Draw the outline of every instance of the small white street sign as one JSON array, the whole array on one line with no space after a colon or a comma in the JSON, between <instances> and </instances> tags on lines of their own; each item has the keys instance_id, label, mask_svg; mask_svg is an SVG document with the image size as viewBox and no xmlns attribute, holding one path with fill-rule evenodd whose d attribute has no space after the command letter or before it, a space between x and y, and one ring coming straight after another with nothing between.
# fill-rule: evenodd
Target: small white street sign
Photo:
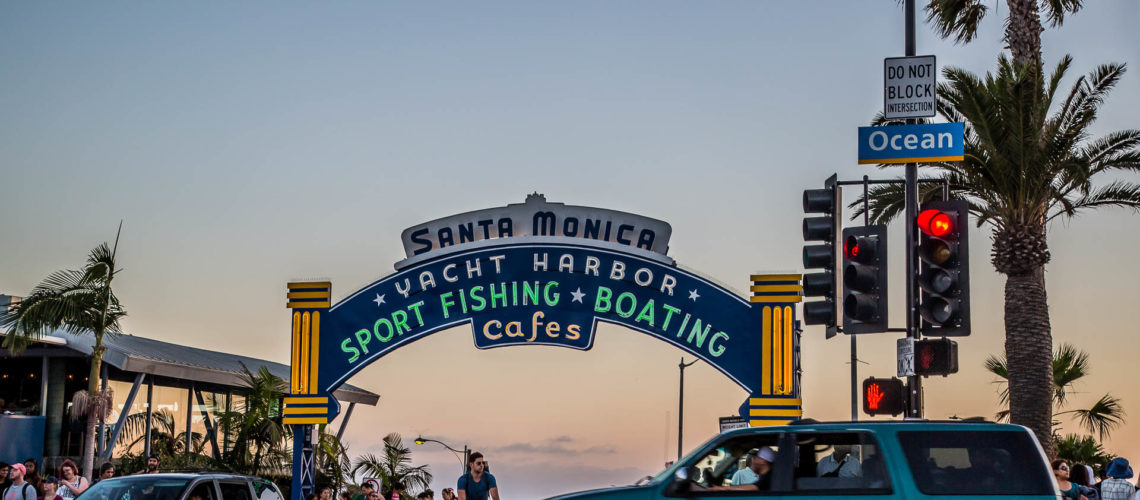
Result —
<instances>
[{"instance_id":1,"label":"small white street sign","mask_svg":"<svg viewBox=\"0 0 1140 500\"><path fill-rule=\"evenodd\" d=\"M932 55L925 56L884 58L884 116L888 119L902 119L932 117L936 115L936 57Z\"/></svg>"},{"instance_id":2,"label":"small white street sign","mask_svg":"<svg viewBox=\"0 0 1140 500\"><path fill-rule=\"evenodd\" d=\"M910 338L897 339L897 377L903 377L915 375L914 368L914 340Z\"/></svg>"}]
</instances>

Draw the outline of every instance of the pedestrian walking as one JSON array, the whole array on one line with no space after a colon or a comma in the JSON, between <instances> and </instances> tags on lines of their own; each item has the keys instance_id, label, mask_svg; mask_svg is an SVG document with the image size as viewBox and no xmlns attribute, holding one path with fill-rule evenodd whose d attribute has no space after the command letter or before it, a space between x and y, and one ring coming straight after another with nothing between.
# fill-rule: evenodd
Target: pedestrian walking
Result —
<instances>
[{"instance_id":1,"label":"pedestrian walking","mask_svg":"<svg viewBox=\"0 0 1140 500\"><path fill-rule=\"evenodd\" d=\"M49 476L43 479L41 490L42 494L39 498L42 500L56 500L61 498L57 492L59 481L55 476Z\"/></svg>"},{"instance_id":2,"label":"pedestrian walking","mask_svg":"<svg viewBox=\"0 0 1140 500\"><path fill-rule=\"evenodd\" d=\"M38 500L38 495L34 486L25 480L26 468L24 464L12 464L9 469L10 485L0 493L0 499L7 500Z\"/></svg>"},{"instance_id":3,"label":"pedestrian walking","mask_svg":"<svg viewBox=\"0 0 1140 500\"><path fill-rule=\"evenodd\" d=\"M87 479L78 475L78 469L74 462L68 459L63 461L59 468L59 484L58 493L61 498L65 500L73 500L89 487Z\"/></svg>"},{"instance_id":4,"label":"pedestrian walking","mask_svg":"<svg viewBox=\"0 0 1140 500\"><path fill-rule=\"evenodd\" d=\"M98 476L94 480L92 483L92 486L102 480L107 479L114 477L115 472L115 468L112 462L105 462L100 467Z\"/></svg>"},{"instance_id":5,"label":"pedestrian walking","mask_svg":"<svg viewBox=\"0 0 1140 500\"><path fill-rule=\"evenodd\" d=\"M39 470L37 461L31 457L22 462L26 470L25 481L31 483L38 493L41 486L42 480L42 476Z\"/></svg>"},{"instance_id":6,"label":"pedestrian walking","mask_svg":"<svg viewBox=\"0 0 1140 500\"><path fill-rule=\"evenodd\" d=\"M9 474L10 466L7 462L0 462L0 492L7 488L10 484Z\"/></svg>"},{"instance_id":7,"label":"pedestrian walking","mask_svg":"<svg viewBox=\"0 0 1140 500\"><path fill-rule=\"evenodd\" d=\"M1133 471L1127 459L1119 457L1114 459L1109 465L1106 471L1107 478L1101 482L1100 493L1101 500L1131 500L1136 493L1136 487L1126 480L1133 477Z\"/></svg>"},{"instance_id":8,"label":"pedestrian walking","mask_svg":"<svg viewBox=\"0 0 1140 500\"><path fill-rule=\"evenodd\" d=\"M1070 481L1075 484L1079 484L1079 493L1089 500L1099 500L1099 494L1093 486L1092 477L1090 472L1091 468L1081 464L1072 464L1070 472Z\"/></svg>"},{"instance_id":9,"label":"pedestrian walking","mask_svg":"<svg viewBox=\"0 0 1140 500\"><path fill-rule=\"evenodd\" d=\"M1062 498L1066 500L1081 500L1085 498L1080 495L1080 485L1070 481L1070 467L1066 460L1057 459L1051 463L1056 482Z\"/></svg>"},{"instance_id":10,"label":"pedestrian walking","mask_svg":"<svg viewBox=\"0 0 1140 500\"><path fill-rule=\"evenodd\" d=\"M469 454L468 463L468 471L458 479L456 491L460 500L499 500L499 493L495 477L486 470L486 462L480 451Z\"/></svg>"}]
</instances>

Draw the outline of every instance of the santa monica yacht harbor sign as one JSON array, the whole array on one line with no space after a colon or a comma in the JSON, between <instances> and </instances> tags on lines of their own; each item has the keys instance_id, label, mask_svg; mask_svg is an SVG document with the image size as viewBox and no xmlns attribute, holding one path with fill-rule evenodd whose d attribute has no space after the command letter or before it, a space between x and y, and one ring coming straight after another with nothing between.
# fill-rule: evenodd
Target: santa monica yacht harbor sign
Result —
<instances>
[{"instance_id":1,"label":"santa monica yacht harbor sign","mask_svg":"<svg viewBox=\"0 0 1140 500\"><path fill-rule=\"evenodd\" d=\"M289 283L288 307L292 309L292 372L290 396L285 398L285 423L303 427L330 422L341 410L332 392L368 364L401 347L442 329L469 324L475 346L480 349L533 345L558 346L587 351L594 345L596 326L602 322L620 325L670 344L710 364L750 393L738 411L753 425L785 422L799 416L798 355L794 305L800 300L800 275L752 275L751 297L739 296L714 282L677 266L667 254L671 228L667 222L627 213L547 202L537 193L522 203L452 216L413 226L402 233L407 258L395 264L396 272L357 291L335 304L331 304L331 282ZM301 437L295 445L294 497L311 485L311 446Z\"/></svg>"}]
</instances>

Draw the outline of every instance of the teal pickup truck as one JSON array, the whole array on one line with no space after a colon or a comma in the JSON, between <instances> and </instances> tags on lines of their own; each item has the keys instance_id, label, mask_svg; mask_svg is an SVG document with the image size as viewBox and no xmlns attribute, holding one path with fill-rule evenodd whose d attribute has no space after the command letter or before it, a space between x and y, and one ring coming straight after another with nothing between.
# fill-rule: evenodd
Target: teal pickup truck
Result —
<instances>
[{"instance_id":1,"label":"teal pickup truck","mask_svg":"<svg viewBox=\"0 0 1140 500\"><path fill-rule=\"evenodd\" d=\"M992 497L1026 499L1058 499L1059 493L1044 454L1035 437L1024 427L986 422L880 421L824 423L804 419L785 426L746 428L720 434L656 476L638 485L580 492L557 496L550 500L644 500L668 498L828 498L891 499Z\"/></svg>"}]
</instances>

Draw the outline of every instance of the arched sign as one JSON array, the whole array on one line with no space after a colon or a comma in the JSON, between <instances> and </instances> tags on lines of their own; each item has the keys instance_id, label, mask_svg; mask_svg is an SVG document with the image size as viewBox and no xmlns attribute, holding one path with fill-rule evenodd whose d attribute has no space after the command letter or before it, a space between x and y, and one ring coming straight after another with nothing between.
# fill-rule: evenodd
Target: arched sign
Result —
<instances>
[{"instance_id":1,"label":"arched sign","mask_svg":"<svg viewBox=\"0 0 1140 500\"><path fill-rule=\"evenodd\" d=\"M592 348L598 322L618 324L671 344L711 365L750 393L739 412L754 425L785 422L801 415L798 385L798 359L794 304L800 300L800 275L753 275L752 297L741 297L714 282L677 266L666 254L670 232L668 223L621 212L548 203L539 195L531 195L526 203L456 215L409 228L403 235L408 258L395 264L398 271L363 288L335 304L331 304L331 282L290 283L288 295L294 325L291 394L285 401L285 423L299 426L294 451L294 499L312 487L311 448L304 437L307 426L330 422L341 410L332 392L361 369L394 350L442 329L470 324L474 345L480 349L534 345L558 346L581 350Z\"/></svg>"}]
</instances>

